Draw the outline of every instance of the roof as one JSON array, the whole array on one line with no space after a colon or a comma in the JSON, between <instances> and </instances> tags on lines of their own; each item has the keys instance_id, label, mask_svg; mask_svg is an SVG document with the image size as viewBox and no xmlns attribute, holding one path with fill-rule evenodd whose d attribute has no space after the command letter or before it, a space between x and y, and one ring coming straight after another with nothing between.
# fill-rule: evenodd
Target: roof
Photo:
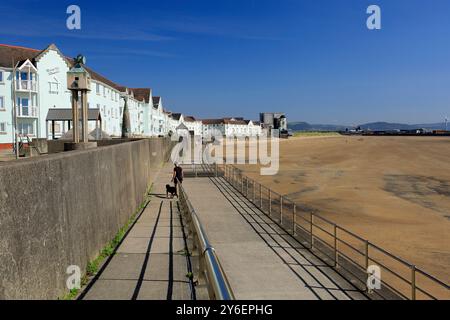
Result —
<instances>
[{"instance_id":1,"label":"roof","mask_svg":"<svg viewBox=\"0 0 450 320\"><path fill-rule=\"evenodd\" d=\"M201 120L203 124L224 124L224 120L222 119L203 119Z\"/></svg>"},{"instance_id":2,"label":"roof","mask_svg":"<svg viewBox=\"0 0 450 320\"><path fill-rule=\"evenodd\" d=\"M178 130L189 130L187 126L183 123L182 123L175 129Z\"/></svg>"},{"instance_id":3,"label":"roof","mask_svg":"<svg viewBox=\"0 0 450 320\"><path fill-rule=\"evenodd\" d=\"M243 118L223 118L221 119L205 119L201 120L203 124L210 125L215 124L219 125L220 124L242 125L248 125L248 120L243 120Z\"/></svg>"},{"instance_id":4,"label":"roof","mask_svg":"<svg viewBox=\"0 0 450 320\"><path fill-rule=\"evenodd\" d=\"M153 104L156 105L160 103L161 99L161 97L156 96L154 97L153 98Z\"/></svg>"},{"instance_id":5,"label":"roof","mask_svg":"<svg viewBox=\"0 0 450 320\"><path fill-rule=\"evenodd\" d=\"M34 63L34 58L42 51L40 50L32 49L23 47L7 45L5 44L0 44L0 67L7 68L13 68L13 59L15 66L19 61L23 61L28 59Z\"/></svg>"},{"instance_id":6,"label":"roof","mask_svg":"<svg viewBox=\"0 0 450 320\"><path fill-rule=\"evenodd\" d=\"M38 59L47 49L53 49L59 51L56 46L52 44L45 49L44 50L40 50L17 46L2 44L0 44L0 67L9 68L13 68L13 59L15 64L20 61L23 61L29 59L34 65L37 58ZM102 82L116 89L120 88L120 86L86 66L85 66L87 71L90 73L92 79L98 81ZM62 56L64 57L69 65L72 66L74 65L74 59Z\"/></svg>"},{"instance_id":7,"label":"roof","mask_svg":"<svg viewBox=\"0 0 450 320\"><path fill-rule=\"evenodd\" d=\"M134 95L134 98L140 101L144 101L148 104L150 100L151 90L150 88L130 88Z\"/></svg>"},{"instance_id":8,"label":"roof","mask_svg":"<svg viewBox=\"0 0 450 320\"><path fill-rule=\"evenodd\" d=\"M46 121L71 121L72 119L72 109L70 108L51 108L53 109L49 109L46 119ZM101 116L100 111L99 109L88 109L88 121L92 121L101 120Z\"/></svg>"},{"instance_id":9,"label":"roof","mask_svg":"<svg viewBox=\"0 0 450 320\"><path fill-rule=\"evenodd\" d=\"M185 116L184 119L184 121L189 122L193 122L198 121L192 116Z\"/></svg>"},{"instance_id":10,"label":"roof","mask_svg":"<svg viewBox=\"0 0 450 320\"><path fill-rule=\"evenodd\" d=\"M180 120L180 119L182 115L181 113L172 113L171 116L174 120Z\"/></svg>"},{"instance_id":11,"label":"roof","mask_svg":"<svg viewBox=\"0 0 450 320\"><path fill-rule=\"evenodd\" d=\"M224 123L227 124L242 125L248 125L248 123L244 120L224 120Z\"/></svg>"}]
</instances>

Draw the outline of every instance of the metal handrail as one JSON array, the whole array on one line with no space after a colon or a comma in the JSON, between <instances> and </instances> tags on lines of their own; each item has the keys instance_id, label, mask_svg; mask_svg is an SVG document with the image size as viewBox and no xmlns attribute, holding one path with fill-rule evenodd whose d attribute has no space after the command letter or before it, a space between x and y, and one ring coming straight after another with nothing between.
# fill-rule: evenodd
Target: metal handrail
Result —
<instances>
[{"instance_id":1,"label":"metal handrail","mask_svg":"<svg viewBox=\"0 0 450 320\"><path fill-rule=\"evenodd\" d=\"M400 280L411 287L411 295L407 297L395 288L395 284L385 283L386 286L391 288L405 298L415 300L416 298L416 292L420 292L429 297L435 298L433 295L417 285L416 280L417 275L423 276L442 289L450 291L449 285L424 271L418 268L414 265L382 248L366 240L352 232L338 225L326 218L316 213L310 213L311 221L297 214L295 209L297 205L294 201L275 192L269 188L262 185L254 180L243 174L243 171L233 165L224 164L223 168L224 178L234 186L238 185L241 193L250 200L247 187L247 192L243 192L244 179L248 185L249 181L254 189L258 183L260 191L258 195L259 201L255 198L255 204L262 204L262 189L266 189L268 194L268 199L264 199L269 202L268 206L269 216L271 213L273 199L272 195L280 196L280 204L283 209L280 213L280 223L283 224L283 214L285 217L285 210L282 206L283 202L288 201L292 203L294 208L292 213L293 227L292 233L294 236L298 227L310 234L311 250L314 246L313 239L318 239L330 246L326 240L321 238L318 234L314 234L313 227L317 228L328 235L334 237L335 248L333 248L335 252L335 268L338 264L338 257L344 257L352 263L359 267L362 271L367 272L367 265L369 261L380 262L369 253L373 250L376 250L387 258L392 259L410 270L410 281L404 276L399 274L390 267L384 264L380 264L385 270L394 275ZM349 256L338 247L339 243L349 246L365 257L365 266L363 266ZM340 239L337 231L341 231L356 240L362 242L365 246L365 252L358 250L341 238ZM318 218L335 229L335 235L314 223L314 218ZM309 231L297 223L296 218L301 218L312 226ZM219 165L215 165L215 169L216 173ZM319 248L313 248L322 252ZM228 174L231 170L231 176ZM253 193L255 196L255 189Z\"/></svg>"},{"instance_id":2,"label":"metal handrail","mask_svg":"<svg viewBox=\"0 0 450 320\"><path fill-rule=\"evenodd\" d=\"M180 197L180 201L184 202L192 225L192 232L199 247L199 258L202 260L199 264L200 268L199 273L203 273L210 296L211 299L216 300L235 300L234 294L221 264L215 250L208 239L205 231L196 212L191 203L181 183L177 183Z\"/></svg>"}]
</instances>

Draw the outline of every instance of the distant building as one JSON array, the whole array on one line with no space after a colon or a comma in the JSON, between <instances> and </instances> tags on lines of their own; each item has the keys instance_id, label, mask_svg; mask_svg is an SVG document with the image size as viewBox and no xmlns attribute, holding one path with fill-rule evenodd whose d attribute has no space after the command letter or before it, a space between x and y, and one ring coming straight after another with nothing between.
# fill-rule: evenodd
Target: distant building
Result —
<instances>
[{"instance_id":1,"label":"distant building","mask_svg":"<svg viewBox=\"0 0 450 320\"><path fill-rule=\"evenodd\" d=\"M244 118L239 118L234 118L208 119L202 120L203 128L203 137L207 137L215 132L220 132L224 136L230 136L245 137L258 136L262 134L262 129L260 123L255 121L248 120L244 120Z\"/></svg>"},{"instance_id":2,"label":"distant building","mask_svg":"<svg viewBox=\"0 0 450 320\"><path fill-rule=\"evenodd\" d=\"M280 131L280 133L287 132L288 128L287 123L287 119L284 113L271 113L265 112L267 113L260 113L260 120L263 127L269 130L271 130L275 129Z\"/></svg>"}]
</instances>

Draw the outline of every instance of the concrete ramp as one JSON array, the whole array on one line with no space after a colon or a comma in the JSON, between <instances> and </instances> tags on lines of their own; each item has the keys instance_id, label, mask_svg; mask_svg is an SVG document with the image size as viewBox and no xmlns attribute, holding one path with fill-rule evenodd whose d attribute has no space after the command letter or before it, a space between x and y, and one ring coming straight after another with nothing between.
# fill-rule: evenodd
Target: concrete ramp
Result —
<instances>
[{"instance_id":1,"label":"concrete ramp","mask_svg":"<svg viewBox=\"0 0 450 320\"><path fill-rule=\"evenodd\" d=\"M367 299L366 295L338 274L296 240L284 231L274 222L243 196L222 178L187 178L183 184L191 202L203 224L210 241L215 248L234 293L237 299L277 299L314 300L318 299L335 300Z\"/></svg>"}]
</instances>

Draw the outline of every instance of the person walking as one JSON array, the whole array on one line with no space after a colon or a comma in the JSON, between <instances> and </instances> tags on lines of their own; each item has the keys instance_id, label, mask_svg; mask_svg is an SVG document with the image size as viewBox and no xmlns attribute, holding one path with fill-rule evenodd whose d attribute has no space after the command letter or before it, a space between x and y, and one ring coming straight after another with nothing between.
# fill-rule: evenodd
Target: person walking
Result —
<instances>
[{"instance_id":1,"label":"person walking","mask_svg":"<svg viewBox=\"0 0 450 320\"><path fill-rule=\"evenodd\" d=\"M181 166L178 165L178 163L175 163L172 180L174 182L175 186L176 187L178 183L182 184L184 176L183 170Z\"/></svg>"}]
</instances>

